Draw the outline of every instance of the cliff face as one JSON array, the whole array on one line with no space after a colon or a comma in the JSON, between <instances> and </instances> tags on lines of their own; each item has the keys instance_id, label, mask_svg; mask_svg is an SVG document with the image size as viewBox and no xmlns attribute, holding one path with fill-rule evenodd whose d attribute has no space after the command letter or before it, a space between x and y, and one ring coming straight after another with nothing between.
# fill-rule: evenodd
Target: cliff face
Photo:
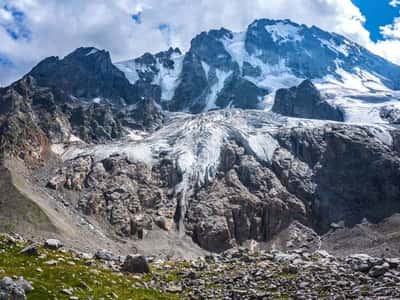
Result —
<instances>
[{"instance_id":1,"label":"cliff face","mask_svg":"<svg viewBox=\"0 0 400 300\"><path fill-rule=\"evenodd\" d=\"M272 109L275 112L285 116L303 118L329 120L344 122L344 115L342 110L328 103L311 81L307 80L301 83L298 87L293 87L289 89L281 89L276 92L275 99Z\"/></svg>"}]
</instances>

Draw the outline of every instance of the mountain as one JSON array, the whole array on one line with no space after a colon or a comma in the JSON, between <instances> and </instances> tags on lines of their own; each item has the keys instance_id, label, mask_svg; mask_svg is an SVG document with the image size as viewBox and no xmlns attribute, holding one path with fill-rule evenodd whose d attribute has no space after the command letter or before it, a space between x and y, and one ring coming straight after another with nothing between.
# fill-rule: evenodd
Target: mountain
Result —
<instances>
[{"instance_id":1,"label":"mountain","mask_svg":"<svg viewBox=\"0 0 400 300\"><path fill-rule=\"evenodd\" d=\"M42 61L36 66L32 70L29 75L35 78L38 84L42 86L55 87L64 91L67 95L88 101L100 101L104 99L109 101L113 104L131 104L137 102L140 98L135 97L135 90L129 83L122 72L113 65L109 53L103 50L99 50L95 48L90 47L88 48L79 48L74 51L62 59L55 57L50 57Z\"/></svg>"},{"instance_id":2,"label":"mountain","mask_svg":"<svg viewBox=\"0 0 400 300\"><path fill-rule=\"evenodd\" d=\"M15 228L24 233L55 236L76 247L111 247L125 254L133 249L156 256L198 256L206 251L222 252L234 247L257 243L263 248L315 247L329 250L338 254L361 250L378 255L398 252L398 214L400 210L400 134L398 129L400 68L341 36L288 21L258 20L251 24L245 33L234 33L226 29L204 32L195 37L186 53L174 48L155 54L149 53L130 61L113 64L107 51L90 48L80 48L63 58L51 57L42 61L21 79L0 91L0 156L3 169L0 185L0 228ZM377 246L370 233L390 232L390 236ZM24 206L24 210L16 209L15 199ZM31 207L35 214L25 214L25 207ZM22 225L9 224L13 220L21 220ZM38 222L44 226L29 226ZM339 250L336 243L344 245Z\"/></svg>"},{"instance_id":3,"label":"mountain","mask_svg":"<svg viewBox=\"0 0 400 300\"><path fill-rule=\"evenodd\" d=\"M116 64L126 75L130 82L138 87L147 85L149 90L158 90L152 95L166 109L173 111L185 111L197 113L214 109L230 107L253 109L270 107L276 90L300 84L304 79L311 79L326 96L350 112L344 116L349 120L359 121L351 114L352 106L362 107L366 102L372 102L376 99L389 102L399 99L398 93L394 92L400 89L400 67L373 54L366 49L342 36L324 31L314 26L310 27L294 23L288 20L270 20L264 19L253 22L243 33L235 33L226 29L214 30L201 33L192 40L190 48L184 55L177 49L173 49L153 55L147 54L137 59ZM382 122L378 114L375 119ZM368 95L369 99L362 98Z\"/></svg>"}]
</instances>

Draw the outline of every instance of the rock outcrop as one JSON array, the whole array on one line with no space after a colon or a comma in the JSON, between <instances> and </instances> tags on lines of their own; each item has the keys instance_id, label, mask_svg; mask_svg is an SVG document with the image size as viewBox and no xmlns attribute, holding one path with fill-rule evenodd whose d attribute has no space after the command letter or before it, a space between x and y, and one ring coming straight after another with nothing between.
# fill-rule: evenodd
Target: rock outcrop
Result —
<instances>
[{"instance_id":1,"label":"rock outcrop","mask_svg":"<svg viewBox=\"0 0 400 300\"><path fill-rule=\"evenodd\" d=\"M396 125L400 124L400 109L396 108L397 107L386 106L381 108L380 113L381 118L387 121L391 124L395 124Z\"/></svg>"},{"instance_id":2,"label":"rock outcrop","mask_svg":"<svg viewBox=\"0 0 400 300\"><path fill-rule=\"evenodd\" d=\"M344 115L341 109L330 104L325 100L323 98L318 90L310 80L305 80L297 87L293 87L289 89L281 89L276 92L274 105L273 106L272 111L287 116L291 117L315 119L339 121L344 122Z\"/></svg>"}]
</instances>

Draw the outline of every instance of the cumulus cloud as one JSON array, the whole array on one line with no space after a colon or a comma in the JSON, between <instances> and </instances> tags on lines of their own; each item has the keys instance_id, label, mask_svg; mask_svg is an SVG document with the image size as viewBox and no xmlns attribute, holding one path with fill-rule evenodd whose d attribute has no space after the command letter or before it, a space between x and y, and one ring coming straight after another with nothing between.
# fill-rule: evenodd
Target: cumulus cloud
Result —
<instances>
[{"instance_id":1,"label":"cumulus cloud","mask_svg":"<svg viewBox=\"0 0 400 300\"><path fill-rule=\"evenodd\" d=\"M383 39L371 44L369 48L374 52L400 65L400 16L394 19L393 24L389 24L380 27L381 34ZM395 7L400 6L400 0L393 0L388 4Z\"/></svg>"},{"instance_id":2,"label":"cumulus cloud","mask_svg":"<svg viewBox=\"0 0 400 300\"><path fill-rule=\"evenodd\" d=\"M340 33L361 44L377 52L383 53L379 47L371 42L369 33L364 27L365 18L351 0L276 0L272 1L258 0L247 1L237 0L162 0L89 0L85 1L77 0L62 1L40 0L0 0L0 84L5 84L27 72L35 64L44 57L54 55L63 56L79 46L92 46L109 50L114 61L129 59L140 55L147 51L154 52L163 50L169 46L176 46L185 50L189 47L191 39L201 31L223 27L236 31L243 31L249 23L258 18L288 18L300 23L318 26L326 30ZM7 57L12 64L1 64L1 57ZM397 29L387 27L387 34Z\"/></svg>"}]
</instances>

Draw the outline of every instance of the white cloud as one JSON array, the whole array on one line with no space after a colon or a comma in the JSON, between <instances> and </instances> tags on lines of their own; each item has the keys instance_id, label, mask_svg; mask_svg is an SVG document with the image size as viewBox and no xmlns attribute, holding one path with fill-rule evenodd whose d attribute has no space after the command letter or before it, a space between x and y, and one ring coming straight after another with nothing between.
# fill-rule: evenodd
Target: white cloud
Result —
<instances>
[{"instance_id":1,"label":"white cloud","mask_svg":"<svg viewBox=\"0 0 400 300\"><path fill-rule=\"evenodd\" d=\"M380 27L381 31L381 34L387 39L400 39L400 17L396 17L393 23L394 24L391 24Z\"/></svg>"},{"instance_id":2,"label":"white cloud","mask_svg":"<svg viewBox=\"0 0 400 300\"><path fill-rule=\"evenodd\" d=\"M391 0L389 4L390 6L395 7L396 7L400 5L400 0Z\"/></svg>"},{"instance_id":3,"label":"white cloud","mask_svg":"<svg viewBox=\"0 0 400 300\"><path fill-rule=\"evenodd\" d=\"M392 24L385 25L380 27L381 32L383 39L378 41L374 44L371 44L370 49L374 52L400 65L400 16L394 19Z\"/></svg>"},{"instance_id":4,"label":"white cloud","mask_svg":"<svg viewBox=\"0 0 400 300\"><path fill-rule=\"evenodd\" d=\"M360 11L350 0L276 0L272 1L258 0L247 1L237 0L127 0L75 0L63 1L41 0L0 0L0 21L13 17L1 8L8 3L27 14L25 22L31 33L31 40L13 40L6 31L0 27L0 54L5 55L13 61L16 67L4 76L5 71L0 70L0 84L4 84L28 71L35 64L44 57L52 55L63 56L78 46L92 46L109 50L114 61L136 57L147 51L152 52L163 50L170 45L188 49L191 38L202 31L222 27L237 31L243 31L249 23L258 18L286 18L309 25L316 25L326 30L341 33L361 44L382 52L379 47L372 43L368 32L363 25L365 20ZM140 11L141 23L136 25L131 16ZM158 29L161 24L169 24L167 33Z\"/></svg>"}]
</instances>

